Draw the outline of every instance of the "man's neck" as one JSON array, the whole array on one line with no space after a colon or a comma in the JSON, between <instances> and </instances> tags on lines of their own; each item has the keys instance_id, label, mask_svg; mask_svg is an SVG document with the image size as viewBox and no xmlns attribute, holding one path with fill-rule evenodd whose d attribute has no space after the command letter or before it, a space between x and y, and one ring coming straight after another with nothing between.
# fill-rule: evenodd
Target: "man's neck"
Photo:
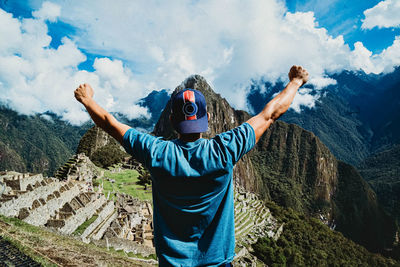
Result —
<instances>
[{"instance_id":1,"label":"man's neck","mask_svg":"<svg viewBox=\"0 0 400 267\"><path fill-rule=\"evenodd\" d=\"M202 138L202 133L194 133L190 134L179 134L179 139L185 142L193 142L201 138Z\"/></svg>"}]
</instances>

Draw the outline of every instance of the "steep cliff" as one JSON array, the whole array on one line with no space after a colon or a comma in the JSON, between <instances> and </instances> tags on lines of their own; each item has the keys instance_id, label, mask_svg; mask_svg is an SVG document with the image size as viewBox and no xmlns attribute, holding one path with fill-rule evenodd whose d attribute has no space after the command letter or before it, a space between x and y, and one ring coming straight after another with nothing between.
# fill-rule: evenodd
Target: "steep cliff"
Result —
<instances>
[{"instance_id":1,"label":"steep cliff","mask_svg":"<svg viewBox=\"0 0 400 267\"><path fill-rule=\"evenodd\" d=\"M309 214L317 214L330 215L331 208L331 198L336 192L338 181L337 161L327 148L314 134L303 129L296 125L277 121L270 128L258 142L255 152L251 158L253 162L257 167L257 173L263 182L262 193L265 197L275 201L281 206L293 208L294 210ZM333 218L327 218L331 221Z\"/></svg>"},{"instance_id":2,"label":"steep cliff","mask_svg":"<svg viewBox=\"0 0 400 267\"><path fill-rule=\"evenodd\" d=\"M392 245L396 229L393 219L386 214L378 202L375 192L371 188L362 178L354 167L336 159L326 146L314 134L295 125L277 121L264 135L258 143L255 151L251 156L251 160L256 168L256 172L263 184L260 191L266 198L272 200L281 206L294 209L296 211L319 218L331 227L341 232L347 237L351 239L373 251L379 251Z\"/></svg>"},{"instance_id":3,"label":"steep cliff","mask_svg":"<svg viewBox=\"0 0 400 267\"><path fill-rule=\"evenodd\" d=\"M359 169L362 176L372 187L375 191L381 204L382 204L389 213L396 217L398 222L400 222L400 145L394 145L392 148L370 156L359 165Z\"/></svg>"}]
</instances>

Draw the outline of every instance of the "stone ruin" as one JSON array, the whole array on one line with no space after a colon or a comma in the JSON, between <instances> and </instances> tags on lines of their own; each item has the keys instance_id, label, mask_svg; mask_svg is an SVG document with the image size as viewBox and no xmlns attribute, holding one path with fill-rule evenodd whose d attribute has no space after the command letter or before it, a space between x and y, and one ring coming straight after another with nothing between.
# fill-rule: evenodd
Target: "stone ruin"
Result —
<instances>
[{"instance_id":1,"label":"stone ruin","mask_svg":"<svg viewBox=\"0 0 400 267\"><path fill-rule=\"evenodd\" d=\"M262 201L256 194L247 191L237 185L235 187L234 203L235 207L235 230L236 246L239 251L234 260L234 266L251 266L253 267L260 266L261 262L257 262L257 258L250 253L251 245L257 242L258 238L267 236L276 240L278 239L283 229L283 224L279 224Z\"/></svg>"},{"instance_id":2,"label":"stone ruin","mask_svg":"<svg viewBox=\"0 0 400 267\"><path fill-rule=\"evenodd\" d=\"M111 238L115 237L135 241L148 247L154 247L153 240L153 227L152 220L153 212L151 203L147 201L141 201L125 194L118 194L116 202L117 206L118 216L112 223L105 234L106 237Z\"/></svg>"},{"instance_id":3,"label":"stone ruin","mask_svg":"<svg viewBox=\"0 0 400 267\"><path fill-rule=\"evenodd\" d=\"M76 180L80 181L91 182L93 178L103 175L98 169L84 153L80 153L82 154L77 154L72 156L64 165L57 170L55 174L55 178L62 180Z\"/></svg>"},{"instance_id":4,"label":"stone ruin","mask_svg":"<svg viewBox=\"0 0 400 267\"><path fill-rule=\"evenodd\" d=\"M147 256L155 253L153 242L152 207L149 202L141 201L125 195L117 195L116 201L108 199L104 194L92 190L86 179L81 181L72 179L61 180L54 178L46 178L39 174L22 174L14 172L0 172L0 182L3 186L4 191L0 196L0 214L9 217L16 217L32 225L45 227L66 235L71 235L83 224L93 217L95 219L80 233L80 238L87 243L91 242L99 243L105 246L112 246L116 249L123 249Z\"/></svg>"},{"instance_id":5,"label":"stone ruin","mask_svg":"<svg viewBox=\"0 0 400 267\"><path fill-rule=\"evenodd\" d=\"M147 201L141 201L125 194L116 194L115 200L110 199L103 194L101 188L96 193L91 186L91 179L94 175L98 175L83 163L85 157L77 156L74 163L70 162L69 171L65 171L64 179L43 177L42 174L35 174L11 172L0 172L0 214L10 217L16 217L30 224L44 227L69 235L74 233L77 228L92 218L91 223L85 227L79 237L86 243L92 242L97 245L135 253L144 256L155 254L153 239L153 224L152 220L153 212L151 203ZM255 266L257 260L247 249L262 236L278 239L283 229L283 224L279 225L257 195L246 191L241 187L235 186L235 234L239 251L234 262L236 266ZM81 166L74 169L73 165L80 162Z\"/></svg>"},{"instance_id":6,"label":"stone ruin","mask_svg":"<svg viewBox=\"0 0 400 267\"><path fill-rule=\"evenodd\" d=\"M102 245L100 246L114 247L114 249L120 249L126 252L132 252L135 254L140 254L143 256L148 256L155 253L153 230L153 213L152 204L148 201L142 201L125 194L116 194L116 206L117 214L111 224L106 231L102 240L94 243Z\"/></svg>"}]
</instances>

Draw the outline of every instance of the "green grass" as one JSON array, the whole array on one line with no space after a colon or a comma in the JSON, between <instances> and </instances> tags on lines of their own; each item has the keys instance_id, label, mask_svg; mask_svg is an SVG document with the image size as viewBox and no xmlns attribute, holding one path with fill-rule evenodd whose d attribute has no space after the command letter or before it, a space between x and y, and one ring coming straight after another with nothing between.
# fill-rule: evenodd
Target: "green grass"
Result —
<instances>
[{"instance_id":1,"label":"green grass","mask_svg":"<svg viewBox=\"0 0 400 267\"><path fill-rule=\"evenodd\" d=\"M118 173L113 173L107 170L106 170L104 174L104 178L103 178L98 181L100 184L104 182L103 187L104 185L104 192L107 197L108 192L112 192L114 188L114 192L124 193L132 196L141 200L151 200L152 198L151 190L149 188L145 191L143 186L136 184L138 180L139 173L135 170L123 170ZM111 182L107 181L107 177L116 181L112 184Z\"/></svg>"},{"instance_id":2,"label":"green grass","mask_svg":"<svg viewBox=\"0 0 400 267\"><path fill-rule=\"evenodd\" d=\"M122 251L116 251L111 248L108 250L104 247L99 247L93 244L86 244L80 241L70 237L57 234L42 228L30 225L16 218L11 218L0 215L0 223L5 222L11 226L4 228L8 231L0 231L3 238L9 241L24 253L32 258L43 266L57 266L48 260L47 256L59 263L61 266L70 264L70 266L78 266L79 260L87 256L91 263L97 262L104 266L149 266L151 264L135 261L135 258L144 259L156 259L155 255L151 255L145 257L131 253L126 254ZM66 261L59 257L57 254L66 256ZM39 251L45 255L44 257L37 252ZM19 240L24 241L22 244Z\"/></svg>"},{"instance_id":3,"label":"green grass","mask_svg":"<svg viewBox=\"0 0 400 267\"><path fill-rule=\"evenodd\" d=\"M73 234L76 235L82 235L82 234L90 224L92 224L98 217L98 215L93 215L93 216L82 224L75 230Z\"/></svg>"},{"instance_id":4,"label":"green grass","mask_svg":"<svg viewBox=\"0 0 400 267\"><path fill-rule=\"evenodd\" d=\"M127 253L122 250L121 249L117 250L112 247L110 247L109 250L110 251L114 252L122 256L126 256L131 258L135 258L149 260L157 260L157 256L155 254L151 254L148 256L144 256L140 254L141 253L136 254L132 252L129 252Z\"/></svg>"}]
</instances>

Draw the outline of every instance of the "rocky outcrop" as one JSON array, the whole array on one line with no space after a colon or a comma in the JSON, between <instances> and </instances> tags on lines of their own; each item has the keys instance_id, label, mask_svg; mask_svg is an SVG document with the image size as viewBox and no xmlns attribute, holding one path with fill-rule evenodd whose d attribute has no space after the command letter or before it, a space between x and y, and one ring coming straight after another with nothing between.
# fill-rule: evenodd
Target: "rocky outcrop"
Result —
<instances>
[{"instance_id":1,"label":"rocky outcrop","mask_svg":"<svg viewBox=\"0 0 400 267\"><path fill-rule=\"evenodd\" d=\"M80 140L77 150L77 154L83 153L90 158L92 157L95 152L101 148L106 146L107 145L114 145L119 147L120 146L115 139L105 132L100 128L96 126L94 126L87 131Z\"/></svg>"},{"instance_id":2,"label":"rocky outcrop","mask_svg":"<svg viewBox=\"0 0 400 267\"><path fill-rule=\"evenodd\" d=\"M338 180L337 160L328 149L314 134L303 129L295 125L277 121L270 128L263 136L258 143L255 152L251 157L257 168L257 173L263 182L263 191L260 191L265 197L275 201L280 205L286 207L290 207L298 211L305 213L320 213L329 214L331 210L331 201L333 196L336 192Z\"/></svg>"},{"instance_id":3,"label":"rocky outcrop","mask_svg":"<svg viewBox=\"0 0 400 267\"><path fill-rule=\"evenodd\" d=\"M77 154L84 154L89 157L92 162L97 166L105 168L109 167L115 164L122 163L125 158L129 156L125 151L121 145L111 136L100 128L96 126L94 126L86 132L80 141L77 150Z\"/></svg>"}]
</instances>

